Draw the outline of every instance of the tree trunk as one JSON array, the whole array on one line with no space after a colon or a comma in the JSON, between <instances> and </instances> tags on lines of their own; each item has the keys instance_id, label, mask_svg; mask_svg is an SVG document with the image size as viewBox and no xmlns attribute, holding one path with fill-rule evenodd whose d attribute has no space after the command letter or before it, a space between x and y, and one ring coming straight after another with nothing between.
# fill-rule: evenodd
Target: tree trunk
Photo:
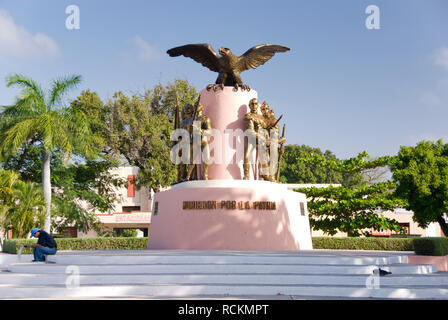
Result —
<instances>
[{"instance_id":1,"label":"tree trunk","mask_svg":"<svg viewBox=\"0 0 448 320\"><path fill-rule=\"evenodd\" d=\"M445 220L442 215L438 217L437 220L445 237L448 237L448 227L445 221Z\"/></svg>"},{"instance_id":2,"label":"tree trunk","mask_svg":"<svg viewBox=\"0 0 448 320\"><path fill-rule=\"evenodd\" d=\"M51 190L50 169L50 165L51 153L47 150L42 150L42 182L43 194L45 202L45 210L46 208L45 219L44 230L50 234L51 222Z\"/></svg>"}]
</instances>

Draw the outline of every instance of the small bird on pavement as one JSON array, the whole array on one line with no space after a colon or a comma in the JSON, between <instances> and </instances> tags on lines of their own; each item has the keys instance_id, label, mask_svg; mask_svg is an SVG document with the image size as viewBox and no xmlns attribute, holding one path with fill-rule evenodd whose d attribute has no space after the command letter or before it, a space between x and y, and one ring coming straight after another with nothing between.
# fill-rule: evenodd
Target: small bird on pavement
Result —
<instances>
[{"instance_id":1,"label":"small bird on pavement","mask_svg":"<svg viewBox=\"0 0 448 320\"><path fill-rule=\"evenodd\" d=\"M376 269L374 269L373 272L373 274L378 275L379 273L379 276L385 276L391 274L392 274L392 273L386 270L384 270L380 268Z\"/></svg>"}]
</instances>

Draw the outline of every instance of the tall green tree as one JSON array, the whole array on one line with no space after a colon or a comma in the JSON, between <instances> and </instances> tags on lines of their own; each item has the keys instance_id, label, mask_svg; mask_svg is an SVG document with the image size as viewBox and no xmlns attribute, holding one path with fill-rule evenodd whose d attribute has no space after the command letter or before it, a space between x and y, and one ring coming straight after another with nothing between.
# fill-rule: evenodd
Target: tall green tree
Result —
<instances>
[{"instance_id":1,"label":"tall green tree","mask_svg":"<svg viewBox=\"0 0 448 320\"><path fill-rule=\"evenodd\" d=\"M327 164L342 162L329 150L323 152L318 148L311 147L306 145L286 145L282 160L281 169L280 182L285 183L302 183L335 184L341 184L347 187L354 187L363 185L363 181L362 174L357 171L346 172Z\"/></svg>"},{"instance_id":2,"label":"tall green tree","mask_svg":"<svg viewBox=\"0 0 448 320\"><path fill-rule=\"evenodd\" d=\"M402 206L402 202L394 197L392 193L396 185L389 181L369 186L353 189L341 186L336 188L332 186L325 188L303 188L296 190L306 194L308 201L308 207L310 214L310 226L316 230L322 230L325 234L335 235L338 231L344 232L351 236L369 235L372 228L379 231L386 230L392 230L397 232L401 232L401 228L396 220L385 217L379 212L385 210L393 210L398 207Z\"/></svg>"},{"instance_id":3,"label":"tall green tree","mask_svg":"<svg viewBox=\"0 0 448 320\"><path fill-rule=\"evenodd\" d=\"M45 202L45 219L44 230L50 233L51 219L51 199L52 195L51 184L51 171L50 164L52 152L59 150L63 152L65 160L68 160L75 147L86 154L93 152L93 146L91 142L91 134L87 118L84 114L65 106L64 99L66 94L80 83L81 77L77 75L62 78L54 80L49 91L45 93L37 82L30 78L19 74L14 74L7 77L7 87L15 86L20 88L20 94L13 105L5 108L0 119L0 150L3 157L16 153L25 143L37 142L41 149L42 169L42 185Z\"/></svg>"},{"instance_id":4,"label":"tall green tree","mask_svg":"<svg viewBox=\"0 0 448 320\"><path fill-rule=\"evenodd\" d=\"M343 176L341 172L336 171L324 166L307 163L303 161L309 154L314 153L326 158L336 160L336 156L331 151L327 150L323 153L320 149L304 145L285 145L285 151L282 158L280 181L284 183L333 183L337 184L343 182Z\"/></svg>"},{"instance_id":5,"label":"tall green tree","mask_svg":"<svg viewBox=\"0 0 448 320\"><path fill-rule=\"evenodd\" d=\"M148 90L127 95L122 92L116 92L109 101L103 102L96 93L88 90L82 92L80 96L72 102L72 107L85 113L91 122L91 130L103 140L96 143L101 149L103 154L116 159L124 159L127 164L140 168L136 181L137 188L143 186L157 190L162 186L166 186L176 181L177 177L177 171L170 158L170 149L173 143L169 138L174 127L174 114L177 104L181 107L187 104L194 104L198 97L196 89L185 80L176 79L166 85L158 84Z\"/></svg>"},{"instance_id":6,"label":"tall green tree","mask_svg":"<svg viewBox=\"0 0 448 320\"><path fill-rule=\"evenodd\" d=\"M130 165L140 168L136 181L137 186L145 186L157 190L162 186L168 185L175 181L177 175L175 166L171 163L170 152L171 143L170 136L173 129L173 124L167 115L163 113L153 114L147 101L141 99L137 96L128 97L118 91L107 104L110 111L108 142L108 147L117 155L124 157Z\"/></svg>"},{"instance_id":7,"label":"tall green tree","mask_svg":"<svg viewBox=\"0 0 448 320\"><path fill-rule=\"evenodd\" d=\"M446 223L444 217L448 212L448 144L443 144L442 139L436 142L426 141L421 141L414 147L402 146L398 154L394 159L391 166L393 174L393 178L397 183L396 195L408 201L407 209L414 211L413 220L417 222L420 227L425 228L432 222L438 222L445 236L448 237L448 228Z\"/></svg>"},{"instance_id":8,"label":"tall green tree","mask_svg":"<svg viewBox=\"0 0 448 320\"><path fill-rule=\"evenodd\" d=\"M305 193L308 199L308 207L310 214L310 224L313 229L323 231L328 234L333 235L339 231L345 232L350 236L369 235L371 228L378 230L392 230L400 232L401 228L396 220L386 218L379 212L387 210L392 210L405 204L402 200L394 196L393 192L396 186L392 181L386 181L373 184L347 187L346 186L322 188L302 188L295 191ZM362 152L353 158L341 160L330 159L319 154L310 154L304 161L308 164L314 164L349 175L360 176L363 170L386 166L391 162L391 157L387 156L370 161L367 152Z\"/></svg>"},{"instance_id":9,"label":"tall green tree","mask_svg":"<svg viewBox=\"0 0 448 320\"><path fill-rule=\"evenodd\" d=\"M172 121L174 117L175 105L184 106L187 104L194 104L199 95L195 87L190 85L187 80L177 79L177 78L165 85L160 83L156 85L151 89L145 91L141 96L142 100L150 104L150 112L154 114L165 114Z\"/></svg>"},{"instance_id":10,"label":"tall green tree","mask_svg":"<svg viewBox=\"0 0 448 320\"><path fill-rule=\"evenodd\" d=\"M101 154L94 158L90 159L74 153L69 162L64 163L63 159L64 155L61 151L57 150L52 153L50 168L52 168L51 181L52 188L56 191L52 193L52 230L61 231L67 227L75 227L84 233L93 228L97 231L101 226L95 212L107 212L113 209L114 203L118 199L115 189L124 185L126 181L122 178L112 174L110 170L118 166L118 162L114 159ZM41 179L42 162L40 147L37 143L33 144L27 143L19 149L18 153L7 158L0 164L3 168L20 173L20 180L39 183Z\"/></svg>"}]
</instances>

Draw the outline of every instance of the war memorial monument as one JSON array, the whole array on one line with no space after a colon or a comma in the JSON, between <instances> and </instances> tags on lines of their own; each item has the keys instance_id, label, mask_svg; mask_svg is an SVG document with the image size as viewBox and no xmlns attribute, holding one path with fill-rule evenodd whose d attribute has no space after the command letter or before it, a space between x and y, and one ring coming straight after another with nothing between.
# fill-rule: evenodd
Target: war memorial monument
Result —
<instances>
[{"instance_id":1,"label":"war memorial monument","mask_svg":"<svg viewBox=\"0 0 448 320\"><path fill-rule=\"evenodd\" d=\"M290 51L288 47L266 44L255 46L239 57L234 55L229 48L221 47L218 55L209 44L190 44L171 49L166 52L173 57L182 55L193 59L213 71L219 73L216 82L204 88L194 106L188 105L176 111L174 139L177 143L172 149L172 160L178 167L179 181L168 189L155 194L148 249L242 250L311 250L312 246L306 199L306 195L288 190L285 185L279 183L280 164L285 140L285 125L280 135L279 125L282 115L277 119L266 101L260 104L257 91L242 82L240 72L256 68L271 59L276 53Z\"/></svg>"},{"instance_id":2,"label":"war memorial monument","mask_svg":"<svg viewBox=\"0 0 448 320\"><path fill-rule=\"evenodd\" d=\"M171 310L163 310L165 317L199 316L231 317L240 315L257 316L273 315L272 303L259 302L258 300L333 299L365 299L435 299L446 300L448 295L446 272L439 272L436 265L412 261L413 253L404 251L336 250L313 250L306 199L306 195L288 190L285 185L278 183L285 138L285 125L280 126L281 115L277 118L272 107L263 99L259 99L258 93L242 82L240 73L251 68L255 68L269 60L275 53L289 51L286 47L275 45L260 45L250 49L240 57L234 56L228 48L221 48L218 56L208 44L193 44L167 50L169 55L190 57L219 74L216 82L204 88L195 104L177 107L171 159L178 167L178 181L166 189L155 194L147 250L67 250L50 257L52 261L31 263L32 255L0 255L0 299L82 299L86 298L153 299L181 298ZM219 307L206 309L203 298L224 299ZM229 299L257 300L253 303L244 301L236 304ZM184 302L183 298L199 300Z\"/></svg>"}]
</instances>

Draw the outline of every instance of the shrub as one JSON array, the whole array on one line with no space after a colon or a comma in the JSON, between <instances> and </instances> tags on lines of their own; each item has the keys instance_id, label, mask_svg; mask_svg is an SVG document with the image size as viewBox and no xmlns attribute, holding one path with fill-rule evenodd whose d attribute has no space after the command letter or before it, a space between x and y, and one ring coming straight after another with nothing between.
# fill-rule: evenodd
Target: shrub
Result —
<instances>
[{"instance_id":1,"label":"shrub","mask_svg":"<svg viewBox=\"0 0 448 320\"><path fill-rule=\"evenodd\" d=\"M16 254L21 246L25 244L31 244L37 242L34 240L35 241L28 239L5 239L3 243L3 252ZM25 248L22 253L32 253L31 249Z\"/></svg>"},{"instance_id":2,"label":"shrub","mask_svg":"<svg viewBox=\"0 0 448 320\"><path fill-rule=\"evenodd\" d=\"M442 256L448 255L448 238L432 237L427 237L423 238L419 238L413 239L413 243L414 249L416 255Z\"/></svg>"},{"instance_id":3,"label":"shrub","mask_svg":"<svg viewBox=\"0 0 448 320\"><path fill-rule=\"evenodd\" d=\"M413 241L426 238L420 238L416 239L408 238L382 238L366 237L362 238L358 237L312 237L313 249L357 250L372 250L395 251L414 251ZM100 237L98 238L59 238L55 239L58 245L58 250L101 250L124 249L147 249L148 238L110 237ZM16 254L22 244L28 244L35 243L36 239L8 239L4 241L3 252ZM26 247L21 253L28 254L32 253L32 249Z\"/></svg>"},{"instance_id":4,"label":"shrub","mask_svg":"<svg viewBox=\"0 0 448 320\"><path fill-rule=\"evenodd\" d=\"M413 251L412 239L408 238L387 238L365 237L312 237L313 249L328 249L351 250L372 250L395 251Z\"/></svg>"},{"instance_id":5,"label":"shrub","mask_svg":"<svg viewBox=\"0 0 448 320\"><path fill-rule=\"evenodd\" d=\"M137 230L135 229L129 229L123 228L125 229L114 229L113 236L116 237L136 237L137 235Z\"/></svg>"},{"instance_id":6,"label":"shrub","mask_svg":"<svg viewBox=\"0 0 448 320\"><path fill-rule=\"evenodd\" d=\"M147 247L148 237L141 238L119 237L100 237L96 238L55 238L59 250L101 250L124 249L146 249ZM16 254L22 245L36 243L36 240L28 239L7 239L4 241L3 250L4 252ZM32 249L30 248L24 248L21 254L32 254Z\"/></svg>"}]
</instances>

